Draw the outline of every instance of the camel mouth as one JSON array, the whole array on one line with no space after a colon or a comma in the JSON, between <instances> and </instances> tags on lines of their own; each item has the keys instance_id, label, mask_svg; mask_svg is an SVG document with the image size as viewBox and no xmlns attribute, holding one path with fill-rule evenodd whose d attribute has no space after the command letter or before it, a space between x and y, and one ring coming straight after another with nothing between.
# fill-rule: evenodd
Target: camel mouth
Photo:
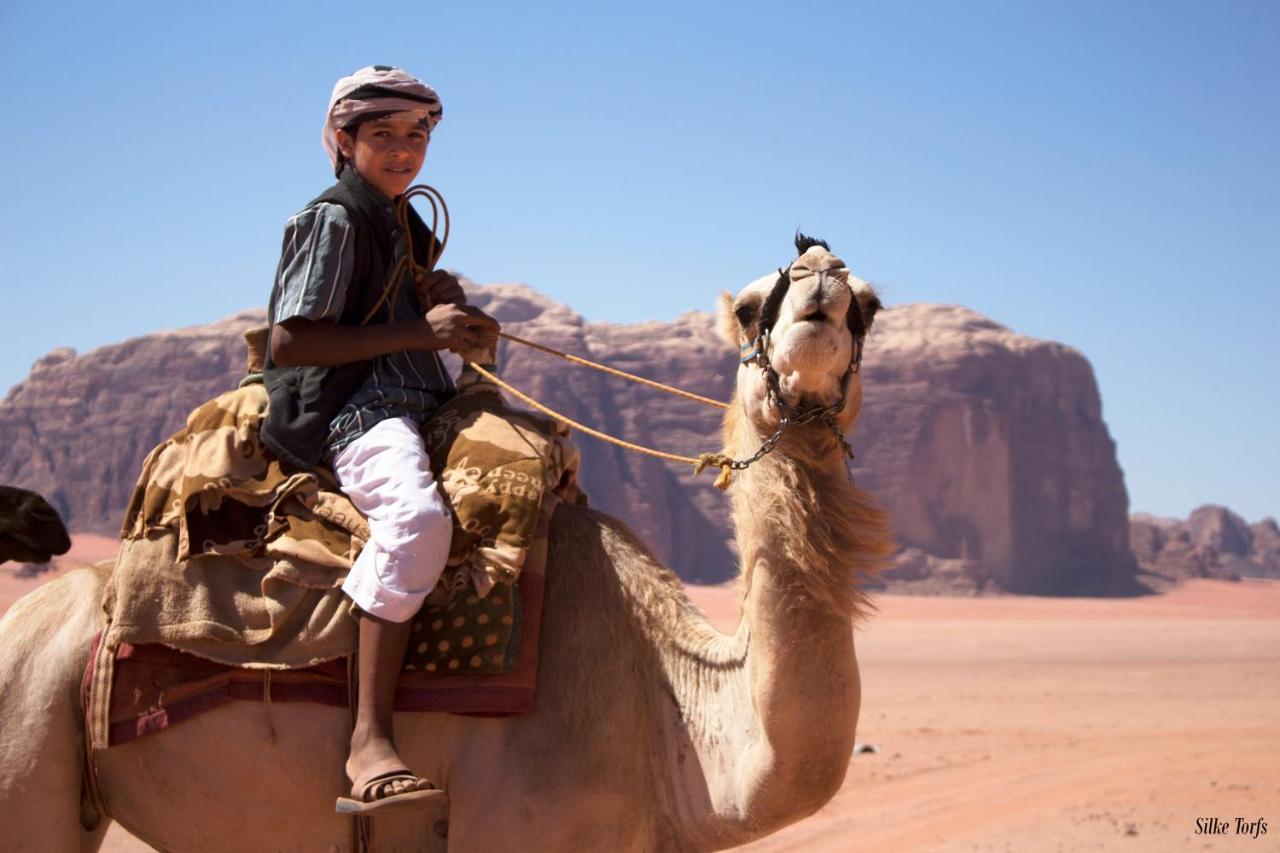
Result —
<instances>
[{"instance_id":1,"label":"camel mouth","mask_svg":"<svg viewBox=\"0 0 1280 853\"><path fill-rule=\"evenodd\" d=\"M812 410L824 410L834 408L840 401L840 396L808 394L799 397L793 407L801 412L808 412ZM808 422L820 429L826 429L819 420ZM839 414L837 411L832 414Z\"/></svg>"},{"instance_id":2,"label":"camel mouth","mask_svg":"<svg viewBox=\"0 0 1280 853\"><path fill-rule=\"evenodd\" d=\"M779 388L781 400L787 408L800 412L818 409L829 409L839 404L844 396L844 390L838 377L828 374L818 377L801 374L779 374Z\"/></svg>"},{"instance_id":3,"label":"camel mouth","mask_svg":"<svg viewBox=\"0 0 1280 853\"><path fill-rule=\"evenodd\" d=\"M850 355L850 343L847 331L819 309L792 323L779 339L777 354L781 358L775 366L780 372L800 370L808 372L837 369L842 370Z\"/></svg>"},{"instance_id":4,"label":"camel mouth","mask_svg":"<svg viewBox=\"0 0 1280 853\"><path fill-rule=\"evenodd\" d=\"M829 323L808 322L793 324L784 336L776 341L769 361L778 375L794 391L815 392L824 397L830 397L829 403L838 397L838 390L834 387L849 365L852 354L851 342L847 333L835 328Z\"/></svg>"}]
</instances>

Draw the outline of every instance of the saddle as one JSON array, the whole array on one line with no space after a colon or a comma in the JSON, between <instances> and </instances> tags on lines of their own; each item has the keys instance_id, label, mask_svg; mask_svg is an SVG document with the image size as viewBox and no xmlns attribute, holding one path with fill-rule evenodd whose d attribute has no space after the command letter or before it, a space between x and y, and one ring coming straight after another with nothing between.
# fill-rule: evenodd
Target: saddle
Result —
<instances>
[{"instance_id":1,"label":"saddle","mask_svg":"<svg viewBox=\"0 0 1280 853\"><path fill-rule=\"evenodd\" d=\"M90 741L97 748L131 739L231 699L284 697L346 705L346 662L355 649L356 623L340 585L368 537L368 527L327 470L287 474L258 437L268 398L258 376L265 330L249 331L249 375L240 386L193 410L185 426L148 455L121 528L121 548L103 598L109 622L97 641L84 684ZM422 427L434 474L453 509L455 528L446 570L415 620L396 706L404 710L443 710L464 713L521 713L532 709L548 525L559 502L586 503L577 485L578 453L561 422L507 406L495 385L464 367L456 395Z\"/></svg>"}]
</instances>

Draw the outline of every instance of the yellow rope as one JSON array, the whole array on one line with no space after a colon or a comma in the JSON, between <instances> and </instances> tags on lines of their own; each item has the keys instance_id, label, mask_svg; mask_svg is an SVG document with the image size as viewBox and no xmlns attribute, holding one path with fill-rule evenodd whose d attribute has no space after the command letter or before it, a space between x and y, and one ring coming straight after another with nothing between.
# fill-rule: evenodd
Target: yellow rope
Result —
<instances>
[{"instance_id":1,"label":"yellow rope","mask_svg":"<svg viewBox=\"0 0 1280 853\"><path fill-rule=\"evenodd\" d=\"M670 386L601 364L530 341L505 332L498 332L501 337L577 364L585 366L679 396L723 409L727 409L729 404Z\"/></svg>"},{"instance_id":2,"label":"yellow rope","mask_svg":"<svg viewBox=\"0 0 1280 853\"><path fill-rule=\"evenodd\" d=\"M450 222L448 209L440 192L427 185L417 185L410 188L396 200L395 213L405 241L405 252L389 277L380 298L362 322L366 324L384 303L392 303L406 273L416 279L420 274L432 272L448 241ZM719 467L721 471L715 483L718 489L726 489L730 483L732 459L722 454L703 453L697 458L660 451L618 439L586 426L547 407L512 386L473 361L468 365L491 382L504 389L535 409L567 423L585 433L620 447L663 459L693 465L695 475L708 467ZM498 333L502 337L560 358L685 398L724 409L728 409L728 404L670 386L547 347L505 332ZM425 197L431 206L432 220L430 231L433 239L427 249L427 264L419 265L414 257L409 217L409 200L416 196ZM442 216L444 227L443 234L437 235Z\"/></svg>"},{"instance_id":3,"label":"yellow rope","mask_svg":"<svg viewBox=\"0 0 1280 853\"><path fill-rule=\"evenodd\" d=\"M717 479L716 486L724 490L729 484L731 459L723 454L703 453L698 458L656 450L616 438L580 423L538 402L476 363L468 361L468 366L487 379L537 410L560 420L584 433L624 448L665 460L685 463L694 466L694 475L709 467L721 467L721 473Z\"/></svg>"},{"instance_id":4,"label":"yellow rope","mask_svg":"<svg viewBox=\"0 0 1280 853\"><path fill-rule=\"evenodd\" d=\"M448 241L450 226L449 212L441 194L433 187L424 184L411 187L396 200L395 214L405 242L405 251L387 280L387 286L362 323L367 323L382 305L393 300L406 272L415 278L424 273L432 272ZM501 337L563 359L698 402L724 409L729 408L727 403L689 392L551 348L505 332L498 332ZM427 264L419 265L413 253L412 233L409 221L409 200L414 197L424 197L431 206L432 218L430 229L433 238L427 249ZM436 235L442 218L444 227L443 234Z\"/></svg>"}]
</instances>

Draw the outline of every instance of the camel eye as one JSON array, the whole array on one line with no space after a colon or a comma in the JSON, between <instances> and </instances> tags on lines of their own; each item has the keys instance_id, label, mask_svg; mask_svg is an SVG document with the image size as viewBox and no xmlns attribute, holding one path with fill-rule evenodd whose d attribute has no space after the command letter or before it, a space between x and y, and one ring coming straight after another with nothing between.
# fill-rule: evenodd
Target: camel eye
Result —
<instances>
[{"instance_id":1,"label":"camel eye","mask_svg":"<svg viewBox=\"0 0 1280 853\"><path fill-rule=\"evenodd\" d=\"M753 304L743 304L734 308L734 313L741 327L745 329L754 322L757 311L757 306Z\"/></svg>"}]
</instances>

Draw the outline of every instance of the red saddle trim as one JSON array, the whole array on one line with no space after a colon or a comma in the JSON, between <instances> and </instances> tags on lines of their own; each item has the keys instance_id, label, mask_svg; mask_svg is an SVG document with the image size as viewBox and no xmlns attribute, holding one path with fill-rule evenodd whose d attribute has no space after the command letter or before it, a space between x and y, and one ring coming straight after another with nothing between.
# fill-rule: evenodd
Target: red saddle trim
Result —
<instances>
[{"instance_id":1,"label":"red saddle trim","mask_svg":"<svg viewBox=\"0 0 1280 853\"><path fill-rule=\"evenodd\" d=\"M264 670L232 667L157 644L138 645L122 644L115 652L109 711L109 745L114 746L160 731L231 701L264 701L268 691ZM396 709L487 716L505 716L530 713L534 709L544 580L542 574L526 571L518 578L523 608L519 646L515 667L500 675L441 674L409 669L402 672L396 696ZM304 669L270 671L269 689L271 702L309 702L344 708L348 706L347 666L341 658ZM87 708L101 633L94 637L83 684Z\"/></svg>"}]
</instances>

